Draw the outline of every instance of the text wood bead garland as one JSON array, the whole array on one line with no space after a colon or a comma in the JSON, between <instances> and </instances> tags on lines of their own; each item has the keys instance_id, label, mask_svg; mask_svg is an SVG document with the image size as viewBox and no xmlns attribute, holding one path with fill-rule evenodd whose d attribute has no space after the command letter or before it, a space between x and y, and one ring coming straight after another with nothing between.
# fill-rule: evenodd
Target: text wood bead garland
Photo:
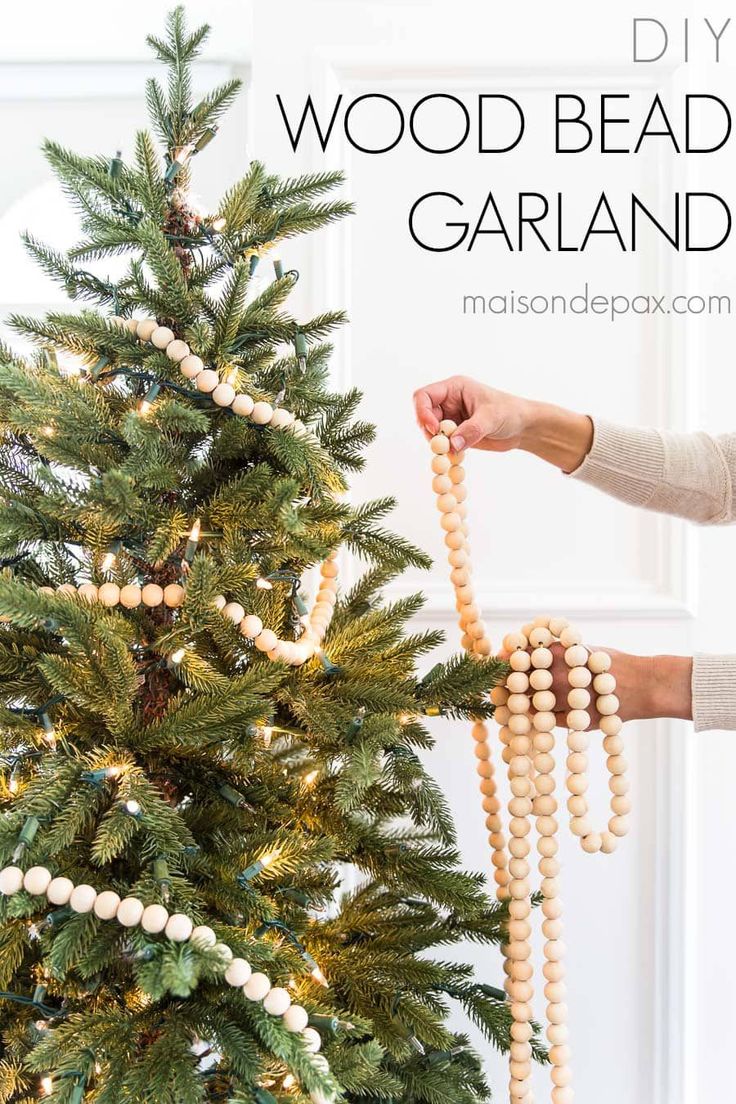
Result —
<instances>
[{"instance_id":1,"label":"text wood bead garland","mask_svg":"<svg viewBox=\"0 0 736 1104\"><path fill-rule=\"evenodd\" d=\"M337 551L333 551L320 566L321 582L312 610L301 618L304 628L304 634L296 641L283 640L272 630L266 627L257 615L246 612L243 606L236 602L228 602L225 596L218 596L214 603L223 615L234 623L245 638L253 640L255 647L273 661L280 661L299 667L318 653L331 621L337 596L338 578ZM121 587L111 581L98 586L88 582L77 587L72 584L64 584L58 588L40 587L41 594L76 595L91 603L100 603L107 607L121 606L128 609L134 609L142 605L151 609L162 605L174 609L182 605L186 596L185 587L175 582L163 588L157 584L149 583L142 586L131 584Z\"/></svg>"},{"instance_id":2,"label":"text wood bead garland","mask_svg":"<svg viewBox=\"0 0 736 1104\"><path fill-rule=\"evenodd\" d=\"M554 758L557 699L552 689L553 642L563 645L570 689L567 698L567 802L571 828L586 853L612 852L628 827L629 798L615 680L610 672L611 658L606 652L589 652L582 644L581 635L563 618L538 617L519 632L507 635L503 642L511 670L504 687L496 687L491 694L510 786L508 846L505 839L486 723L478 721L472 727L498 899L508 901L509 918L504 968L512 1018L509 1095L511 1104L531 1104L533 967L531 960L530 832L534 816L541 881L545 964L543 968L552 1087L551 1104L573 1104L568 1032L559 875ZM463 455L452 452L449 439L458 427L447 419L431 442L433 482L446 543L464 649L475 655L491 655L491 645L473 594L465 499ZM587 799L588 708L594 696L607 758L612 815L606 831L596 832L590 823Z\"/></svg>"},{"instance_id":3,"label":"text wood bead garland","mask_svg":"<svg viewBox=\"0 0 736 1104\"><path fill-rule=\"evenodd\" d=\"M172 942L189 942L202 949L214 949L222 960L224 981L230 986L240 990L246 1000L261 1003L268 1014L280 1020L286 1031L300 1036L307 1051L313 1055L322 1047L319 1032L308 1026L308 1013L302 1006L293 1004L287 989L272 986L269 978L264 973L254 973L246 960L235 956L227 944L218 942L214 931L207 925L195 926L189 917L181 913L170 914L164 906L157 904L145 905L136 897L121 897L112 890L97 891L90 885L82 884L75 886L71 879L63 876L53 877L47 868L40 866L31 867L25 872L18 866L12 865L0 870L0 895L10 897L23 890L34 896L45 896L52 905L67 906L75 913L93 913L100 920L116 920L125 928L141 927L148 934L161 934ZM315 1090L309 1095L314 1104L330 1104L335 1098L326 1096L321 1090ZM329 1073L329 1066L321 1055L315 1063L322 1073Z\"/></svg>"}]
</instances>

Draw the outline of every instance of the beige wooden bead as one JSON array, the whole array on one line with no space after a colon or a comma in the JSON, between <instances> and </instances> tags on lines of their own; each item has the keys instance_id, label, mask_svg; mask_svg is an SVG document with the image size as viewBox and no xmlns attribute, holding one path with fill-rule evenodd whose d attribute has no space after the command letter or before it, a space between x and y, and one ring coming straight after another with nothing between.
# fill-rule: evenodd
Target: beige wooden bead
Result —
<instances>
[{"instance_id":1,"label":"beige wooden bead","mask_svg":"<svg viewBox=\"0 0 736 1104\"><path fill-rule=\"evenodd\" d=\"M278 639L275 633L269 629L263 629L255 639L255 645L258 650L264 652L268 652L274 649L278 643Z\"/></svg>"},{"instance_id":2,"label":"beige wooden bead","mask_svg":"<svg viewBox=\"0 0 736 1104\"><path fill-rule=\"evenodd\" d=\"M529 670L531 666L531 660L529 655L526 651L517 650L512 653L509 658L509 664L512 670L525 672Z\"/></svg>"},{"instance_id":3,"label":"beige wooden bead","mask_svg":"<svg viewBox=\"0 0 736 1104\"><path fill-rule=\"evenodd\" d=\"M261 425L265 425L271 420L273 413L273 406L269 403L264 401L260 401L255 403L250 415L251 420L256 424Z\"/></svg>"},{"instance_id":4,"label":"beige wooden bead","mask_svg":"<svg viewBox=\"0 0 736 1104\"><path fill-rule=\"evenodd\" d=\"M432 488L437 495L446 494L452 490L453 485L448 475L436 475L432 481Z\"/></svg>"},{"instance_id":5,"label":"beige wooden bead","mask_svg":"<svg viewBox=\"0 0 736 1104\"><path fill-rule=\"evenodd\" d=\"M563 617L552 617L549 622L549 630L555 637L559 638L564 630L569 627L569 621Z\"/></svg>"},{"instance_id":6,"label":"beige wooden bead","mask_svg":"<svg viewBox=\"0 0 736 1104\"><path fill-rule=\"evenodd\" d=\"M575 644L565 650L564 657L565 661L569 668L587 665L588 652L582 644Z\"/></svg>"},{"instance_id":7,"label":"beige wooden bead","mask_svg":"<svg viewBox=\"0 0 736 1104\"><path fill-rule=\"evenodd\" d=\"M172 330L167 327L157 326L151 334L150 339L151 343L158 349L163 350L173 341L175 340L175 336Z\"/></svg>"},{"instance_id":8,"label":"beige wooden bead","mask_svg":"<svg viewBox=\"0 0 736 1104\"><path fill-rule=\"evenodd\" d=\"M612 661L608 653L599 650L591 653L588 662L589 669L596 675L606 672L610 669Z\"/></svg>"},{"instance_id":9,"label":"beige wooden bead","mask_svg":"<svg viewBox=\"0 0 736 1104\"><path fill-rule=\"evenodd\" d=\"M608 716L617 714L620 704L618 697L613 694L599 696L596 700L596 707L599 713L603 716Z\"/></svg>"},{"instance_id":10,"label":"beige wooden bead","mask_svg":"<svg viewBox=\"0 0 736 1104\"><path fill-rule=\"evenodd\" d=\"M530 681L528 676L525 672L519 671L512 671L508 677L506 683L507 687L512 693L517 694L525 693L529 686Z\"/></svg>"},{"instance_id":11,"label":"beige wooden bead","mask_svg":"<svg viewBox=\"0 0 736 1104\"><path fill-rule=\"evenodd\" d=\"M503 644L504 650L510 653L519 648L526 648L528 642L526 637L521 633L510 633L503 637Z\"/></svg>"},{"instance_id":12,"label":"beige wooden bead","mask_svg":"<svg viewBox=\"0 0 736 1104\"><path fill-rule=\"evenodd\" d=\"M143 604L149 607L155 607L162 604L164 595L163 588L157 584L149 583L143 587L141 593Z\"/></svg>"},{"instance_id":13,"label":"beige wooden bead","mask_svg":"<svg viewBox=\"0 0 736 1104\"><path fill-rule=\"evenodd\" d=\"M611 811L618 816L622 817L628 815L631 811L631 801L628 796L624 795L619 796L614 796L610 802Z\"/></svg>"},{"instance_id":14,"label":"beige wooden bead","mask_svg":"<svg viewBox=\"0 0 736 1104\"><path fill-rule=\"evenodd\" d=\"M628 779L623 775L617 775L610 778L608 783L610 791L616 796L628 793L630 786Z\"/></svg>"},{"instance_id":15,"label":"beige wooden bead","mask_svg":"<svg viewBox=\"0 0 736 1104\"><path fill-rule=\"evenodd\" d=\"M593 679L593 687L597 694L602 695L612 694L616 688L616 680L608 671L597 675Z\"/></svg>"},{"instance_id":16,"label":"beige wooden bead","mask_svg":"<svg viewBox=\"0 0 736 1104\"><path fill-rule=\"evenodd\" d=\"M533 718L533 724L535 729L540 732L551 732L556 725L556 717L554 713L550 711L538 711Z\"/></svg>"},{"instance_id":17,"label":"beige wooden bead","mask_svg":"<svg viewBox=\"0 0 736 1104\"><path fill-rule=\"evenodd\" d=\"M117 584L110 582L106 582L101 585L98 590L98 601L105 606L111 607L116 605L120 598L120 589Z\"/></svg>"},{"instance_id":18,"label":"beige wooden bead","mask_svg":"<svg viewBox=\"0 0 736 1104\"><path fill-rule=\"evenodd\" d=\"M135 608L141 604L142 598L142 594L141 587L136 584L127 584L120 589L119 600L121 605L126 608L130 609Z\"/></svg>"},{"instance_id":19,"label":"beige wooden bead","mask_svg":"<svg viewBox=\"0 0 736 1104\"><path fill-rule=\"evenodd\" d=\"M549 630L543 627L537 627L532 630L529 637L529 643L532 648L547 647L552 643L553 637Z\"/></svg>"},{"instance_id":20,"label":"beige wooden bead","mask_svg":"<svg viewBox=\"0 0 736 1104\"><path fill-rule=\"evenodd\" d=\"M465 547L465 538L460 530L455 530L451 532L446 532L445 541L446 546L451 549L460 549Z\"/></svg>"},{"instance_id":21,"label":"beige wooden bead","mask_svg":"<svg viewBox=\"0 0 736 1104\"><path fill-rule=\"evenodd\" d=\"M219 383L219 377L217 372L211 369L205 369L197 375L195 380L197 389L201 392L206 393L210 393L215 390Z\"/></svg>"},{"instance_id":22,"label":"beige wooden bead","mask_svg":"<svg viewBox=\"0 0 736 1104\"><path fill-rule=\"evenodd\" d=\"M554 711L556 700L554 693L549 690L543 690L535 692L532 699L532 703L535 710L545 712Z\"/></svg>"},{"instance_id":23,"label":"beige wooden bead","mask_svg":"<svg viewBox=\"0 0 736 1104\"><path fill-rule=\"evenodd\" d=\"M530 686L536 691L542 691L547 690L553 685L553 673L548 669L536 669L531 672L529 679Z\"/></svg>"},{"instance_id":24,"label":"beige wooden bead","mask_svg":"<svg viewBox=\"0 0 736 1104\"><path fill-rule=\"evenodd\" d=\"M182 340L172 340L166 347L166 356L175 363L179 363L189 356L190 352L188 344Z\"/></svg>"},{"instance_id":25,"label":"beige wooden bead","mask_svg":"<svg viewBox=\"0 0 736 1104\"><path fill-rule=\"evenodd\" d=\"M590 703L590 694L585 688L575 688L570 690L567 696L567 701L570 708L574 710L586 710Z\"/></svg>"},{"instance_id":26,"label":"beige wooden bead","mask_svg":"<svg viewBox=\"0 0 736 1104\"><path fill-rule=\"evenodd\" d=\"M96 585L89 583L81 585L78 589L79 596L89 602L94 602L98 600L98 589Z\"/></svg>"},{"instance_id":27,"label":"beige wooden bead","mask_svg":"<svg viewBox=\"0 0 736 1104\"><path fill-rule=\"evenodd\" d=\"M624 742L620 736L606 736L603 740L603 747L608 756L612 756L621 755L624 750Z\"/></svg>"},{"instance_id":28,"label":"beige wooden bead","mask_svg":"<svg viewBox=\"0 0 736 1104\"><path fill-rule=\"evenodd\" d=\"M447 456L441 455L435 455L432 460L431 465L432 471L436 474L448 474L452 482L454 482L451 472L452 465L450 460Z\"/></svg>"},{"instance_id":29,"label":"beige wooden bead","mask_svg":"<svg viewBox=\"0 0 736 1104\"><path fill-rule=\"evenodd\" d=\"M450 452L450 441L443 435L437 435L430 440L430 448L435 455L445 455Z\"/></svg>"},{"instance_id":30,"label":"beige wooden bead","mask_svg":"<svg viewBox=\"0 0 736 1104\"><path fill-rule=\"evenodd\" d=\"M600 731L607 736L615 736L622 730L623 723L618 715L614 714L601 717L599 725Z\"/></svg>"},{"instance_id":31,"label":"beige wooden bead","mask_svg":"<svg viewBox=\"0 0 736 1104\"><path fill-rule=\"evenodd\" d=\"M568 676L568 683L573 688L585 688L590 685L593 677L587 667L575 667L570 669Z\"/></svg>"},{"instance_id":32,"label":"beige wooden bead","mask_svg":"<svg viewBox=\"0 0 736 1104\"><path fill-rule=\"evenodd\" d=\"M589 713L585 710L579 709L575 709L568 712L566 721L568 728L574 731L585 731L590 725L591 719Z\"/></svg>"},{"instance_id":33,"label":"beige wooden bead","mask_svg":"<svg viewBox=\"0 0 736 1104\"><path fill-rule=\"evenodd\" d=\"M531 662L533 667L537 669L546 669L552 666L554 658L551 650L545 647L538 647L533 650L531 654Z\"/></svg>"},{"instance_id":34,"label":"beige wooden bead","mask_svg":"<svg viewBox=\"0 0 736 1104\"><path fill-rule=\"evenodd\" d=\"M604 831L601 835L601 849L604 854L611 854L616 850L618 841L611 831Z\"/></svg>"},{"instance_id":35,"label":"beige wooden bead","mask_svg":"<svg viewBox=\"0 0 736 1104\"><path fill-rule=\"evenodd\" d=\"M243 636L247 638L254 639L263 631L263 624L260 618L252 613L244 617L240 623L240 631Z\"/></svg>"},{"instance_id":36,"label":"beige wooden bead","mask_svg":"<svg viewBox=\"0 0 736 1104\"><path fill-rule=\"evenodd\" d=\"M179 369L186 378L193 379L197 377L204 369L204 364L201 358L195 354L191 354L179 362Z\"/></svg>"},{"instance_id":37,"label":"beige wooden bead","mask_svg":"<svg viewBox=\"0 0 736 1104\"><path fill-rule=\"evenodd\" d=\"M589 738L585 730L579 730L571 729L567 738L567 746L571 752L584 752L588 750L589 744Z\"/></svg>"},{"instance_id":38,"label":"beige wooden bead","mask_svg":"<svg viewBox=\"0 0 736 1104\"><path fill-rule=\"evenodd\" d=\"M138 320L136 327L136 333L140 340L144 342L150 341L151 336L158 327L158 322L154 319L151 318L147 319Z\"/></svg>"},{"instance_id":39,"label":"beige wooden bead","mask_svg":"<svg viewBox=\"0 0 736 1104\"><path fill-rule=\"evenodd\" d=\"M571 626L567 626L560 635L560 642L565 649L580 644L582 640L582 636L579 631L575 629Z\"/></svg>"},{"instance_id":40,"label":"beige wooden bead","mask_svg":"<svg viewBox=\"0 0 736 1104\"><path fill-rule=\"evenodd\" d=\"M182 605L185 598L185 590L180 584L174 583L170 583L164 589L164 601L166 606L170 608L177 608Z\"/></svg>"},{"instance_id":41,"label":"beige wooden bead","mask_svg":"<svg viewBox=\"0 0 736 1104\"><path fill-rule=\"evenodd\" d=\"M228 407L232 405L236 396L235 388L230 384L224 381L216 386L212 393L212 398L216 405L223 407Z\"/></svg>"},{"instance_id":42,"label":"beige wooden bead","mask_svg":"<svg viewBox=\"0 0 736 1104\"><path fill-rule=\"evenodd\" d=\"M626 817L622 816L614 816L609 821L609 830L615 837L622 837L627 834L629 827L629 823Z\"/></svg>"}]
</instances>

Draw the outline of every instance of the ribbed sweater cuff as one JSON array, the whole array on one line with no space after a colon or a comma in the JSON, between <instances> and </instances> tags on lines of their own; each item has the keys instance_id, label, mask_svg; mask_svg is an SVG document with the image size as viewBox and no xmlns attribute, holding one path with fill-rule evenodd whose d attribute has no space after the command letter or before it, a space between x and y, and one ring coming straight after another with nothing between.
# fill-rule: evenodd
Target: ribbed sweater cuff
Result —
<instances>
[{"instance_id":1,"label":"ribbed sweater cuff","mask_svg":"<svg viewBox=\"0 0 736 1104\"><path fill-rule=\"evenodd\" d=\"M736 730L736 655L718 655L696 654L693 661L692 684L692 698L693 720L696 731L717 729L724 730Z\"/></svg>"},{"instance_id":2,"label":"ribbed sweater cuff","mask_svg":"<svg viewBox=\"0 0 736 1104\"><path fill-rule=\"evenodd\" d=\"M592 419L594 431L592 447L580 466L570 474L574 478L587 483L628 503L638 506L646 506L656 491L663 477L665 458L665 449L662 437L655 429L631 428L619 426L602 419Z\"/></svg>"}]
</instances>

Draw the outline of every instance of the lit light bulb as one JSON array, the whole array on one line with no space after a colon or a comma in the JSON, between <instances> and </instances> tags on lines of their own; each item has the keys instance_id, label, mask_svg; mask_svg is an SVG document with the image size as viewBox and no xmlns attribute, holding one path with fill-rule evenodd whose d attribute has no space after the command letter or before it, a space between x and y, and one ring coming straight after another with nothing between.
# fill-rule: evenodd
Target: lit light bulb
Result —
<instances>
[{"instance_id":1,"label":"lit light bulb","mask_svg":"<svg viewBox=\"0 0 736 1104\"><path fill-rule=\"evenodd\" d=\"M132 816L137 816L141 811L141 807L138 801L134 799L130 799L125 802L124 807L127 813Z\"/></svg>"},{"instance_id":2,"label":"lit light bulb","mask_svg":"<svg viewBox=\"0 0 736 1104\"><path fill-rule=\"evenodd\" d=\"M262 728L262 737L265 748L269 748L272 740L273 732L272 726L268 725L264 725Z\"/></svg>"},{"instance_id":3,"label":"lit light bulb","mask_svg":"<svg viewBox=\"0 0 736 1104\"><path fill-rule=\"evenodd\" d=\"M19 788L19 784L17 779L11 775L8 785L9 791L13 794L17 794Z\"/></svg>"},{"instance_id":4,"label":"lit light bulb","mask_svg":"<svg viewBox=\"0 0 736 1104\"><path fill-rule=\"evenodd\" d=\"M196 519L193 525L186 544L184 555L184 560L188 565L192 563L197 550L200 537L201 527L201 523L200 519Z\"/></svg>"},{"instance_id":5,"label":"lit light bulb","mask_svg":"<svg viewBox=\"0 0 736 1104\"><path fill-rule=\"evenodd\" d=\"M186 654L186 650L183 646L171 654L170 660L173 664L178 665L182 662Z\"/></svg>"},{"instance_id":6,"label":"lit light bulb","mask_svg":"<svg viewBox=\"0 0 736 1104\"><path fill-rule=\"evenodd\" d=\"M276 862L280 854L280 849L273 850L275 851L267 853L261 857L260 862L265 869Z\"/></svg>"},{"instance_id":7,"label":"lit light bulb","mask_svg":"<svg viewBox=\"0 0 736 1104\"><path fill-rule=\"evenodd\" d=\"M52 1094L53 1090L53 1083L51 1077L47 1076L41 1079L41 1088L44 1094L48 1096Z\"/></svg>"},{"instance_id":8,"label":"lit light bulb","mask_svg":"<svg viewBox=\"0 0 736 1104\"><path fill-rule=\"evenodd\" d=\"M105 573L111 571L116 562L116 552L111 550L107 552L102 561L101 568L102 572Z\"/></svg>"},{"instance_id":9,"label":"lit light bulb","mask_svg":"<svg viewBox=\"0 0 736 1104\"><path fill-rule=\"evenodd\" d=\"M316 781L319 776L319 769L315 769L307 773L303 778L303 784L307 787L311 787Z\"/></svg>"},{"instance_id":10,"label":"lit light bulb","mask_svg":"<svg viewBox=\"0 0 736 1104\"><path fill-rule=\"evenodd\" d=\"M292 1088L296 1085L296 1079L292 1073L287 1074L282 1083L282 1087L284 1090L288 1090Z\"/></svg>"},{"instance_id":11,"label":"lit light bulb","mask_svg":"<svg viewBox=\"0 0 736 1104\"><path fill-rule=\"evenodd\" d=\"M54 436L56 431L52 425L46 425L42 427L41 432L44 437L50 438Z\"/></svg>"},{"instance_id":12,"label":"lit light bulb","mask_svg":"<svg viewBox=\"0 0 736 1104\"><path fill-rule=\"evenodd\" d=\"M86 366L85 360L75 354L65 351L57 354L57 362L60 374L66 378L71 378L80 377L83 370Z\"/></svg>"},{"instance_id":13,"label":"lit light bulb","mask_svg":"<svg viewBox=\"0 0 736 1104\"><path fill-rule=\"evenodd\" d=\"M212 220L211 227L217 232L221 232L225 229L227 224L226 220L223 216L219 216Z\"/></svg>"},{"instance_id":14,"label":"lit light bulb","mask_svg":"<svg viewBox=\"0 0 736 1104\"><path fill-rule=\"evenodd\" d=\"M152 409L152 405L150 401L144 398L139 401L137 408L137 412L140 417L147 417L150 413Z\"/></svg>"},{"instance_id":15,"label":"lit light bulb","mask_svg":"<svg viewBox=\"0 0 736 1104\"><path fill-rule=\"evenodd\" d=\"M48 715L44 714L41 720L43 731L43 739L52 750L56 750L57 744L56 735L54 727Z\"/></svg>"},{"instance_id":16,"label":"lit light bulb","mask_svg":"<svg viewBox=\"0 0 736 1104\"><path fill-rule=\"evenodd\" d=\"M273 586L272 582L268 579L264 577L259 577L256 581L256 587L263 590L272 590Z\"/></svg>"},{"instance_id":17,"label":"lit light bulb","mask_svg":"<svg viewBox=\"0 0 736 1104\"><path fill-rule=\"evenodd\" d=\"M317 983L326 988L330 988L329 984L324 974L318 965L312 969L311 974L312 977Z\"/></svg>"}]
</instances>

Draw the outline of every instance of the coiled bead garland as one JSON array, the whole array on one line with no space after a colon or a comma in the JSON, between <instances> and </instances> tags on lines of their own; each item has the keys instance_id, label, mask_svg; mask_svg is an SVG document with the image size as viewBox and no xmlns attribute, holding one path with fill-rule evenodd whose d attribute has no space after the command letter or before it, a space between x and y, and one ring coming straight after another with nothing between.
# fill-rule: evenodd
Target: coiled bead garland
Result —
<instances>
[{"instance_id":1,"label":"coiled bead garland","mask_svg":"<svg viewBox=\"0 0 736 1104\"><path fill-rule=\"evenodd\" d=\"M558 830L554 756L557 701L552 688L553 643L563 646L570 688L567 697L567 801L571 828L586 853L611 853L628 828L629 799L615 679L610 672L611 657L603 651L588 652L580 635L564 618L538 617L519 632L507 635L503 642L511 670L505 685L491 691L511 792L508 804L510 840L506 845L487 725L480 720L472 728L498 898L508 901L509 917L504 967L512 1020L509 1095L511 1104L531 1104L533 966L531 960L530 834L534 815L541 882L545 965L543 971L553 1104L572 1104L573 1095L568 1038L562 911L559 890ZM445 537L464 649L475 655L491 655L491 645L472 591L463 455L451 451L450 438L458 426L446 419L431 442L433 482ZM610 776L611 815L606 832L596 832L590 823L586 796L589 711L593 693Z\"/></svg>"}]
</instances>

